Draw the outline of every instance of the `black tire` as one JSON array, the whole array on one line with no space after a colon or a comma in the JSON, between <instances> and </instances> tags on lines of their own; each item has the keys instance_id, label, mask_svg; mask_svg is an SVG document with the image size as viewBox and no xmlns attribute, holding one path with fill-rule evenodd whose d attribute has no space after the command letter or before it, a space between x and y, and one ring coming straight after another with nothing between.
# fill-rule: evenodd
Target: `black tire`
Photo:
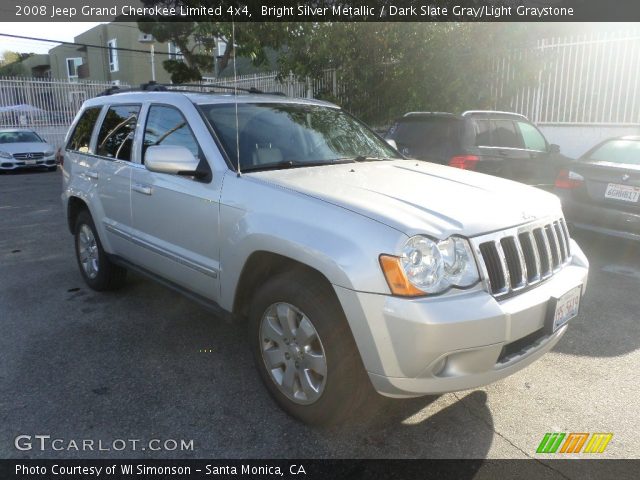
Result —
<instances>
[{"instance_id":1,"label":"black tire","mask_svg":"<svg viewBox=\"0 0 640 480\"><path fill-rule=\"evenodd\" d=\"M121 287L124 283L126 278L127 270L111 262L103 248L93 221L91 215L87 210L83 210L78 214L75 225L74 232L74 240L77 263L84 280L91 289L98 291L102 291L113 290ZM88 227L91 231L95 239L95 243L97 250L97 274L93 277L89 276L82 264L80 257L80 233L84 226Z\"/></svg>"},{"instance_id":2,"label":"black tire","mask_svg":"<svg viewBox=\"0 0 640 480\"><path fill-rule=\"evenodd\" d=\"M301 269L276 276L261 287L252 300L249 315L249 341L255 361L261 377L269 392L282 409L294 417L308 424L319 425L331 425L349 420L350 416L374 393L371 383L366 373L346 318L331 286L313 273ZM324 387L319 398L312 403L303 405L293 401L282 392L266 366L262 356L263 342L261 335L261 323L263 316L271 306L282 302L293 305L309 319L316 331L323 347L326 360L326 375Z\"/></svg>"}]
</instances>

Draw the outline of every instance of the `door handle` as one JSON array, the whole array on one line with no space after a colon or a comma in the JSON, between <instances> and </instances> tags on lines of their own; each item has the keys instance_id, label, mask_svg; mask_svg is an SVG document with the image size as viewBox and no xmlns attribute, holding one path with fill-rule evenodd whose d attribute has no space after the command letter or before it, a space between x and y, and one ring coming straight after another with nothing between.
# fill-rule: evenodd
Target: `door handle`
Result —
<instances>
[{"instance_id":1,"label":"door handle","mask_svg":"<svg viewBox=\"0 0 640 480\"><path fill-rule=\"evenodd\" d=\"M131 188L135 191L139 193L147 195L151 195L152 193L152 187L147 185L141 184L133 184Z\"/></svg>"},{"instance_id":2,"label":"door handle","mask_svg":"<svg viewBox=\"0 0 640 480\"><path fill-rule=\"evenodd\" d=\"M86 177L90 178L95 179L97 180L99 177L98 172L92 171L91 172L90 170L85 172Z\"/></svg>"}]
</instances>

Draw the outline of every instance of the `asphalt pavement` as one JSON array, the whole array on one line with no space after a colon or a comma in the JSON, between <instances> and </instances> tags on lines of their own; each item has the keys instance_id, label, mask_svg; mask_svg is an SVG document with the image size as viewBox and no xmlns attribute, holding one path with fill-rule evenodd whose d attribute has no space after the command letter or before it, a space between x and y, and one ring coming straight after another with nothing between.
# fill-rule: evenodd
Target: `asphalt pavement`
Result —
<instances>
[{"instance_id":1,"label":"asphalt pavement","mask_svg":"<svg viewBox=\"0 0 640 480\"><path fill-rule=\"evenodd\" d=\"M131 274L124 290L97 294L86 287L75 263L72 241L60 203L61 171L51 173L33 172L0 175L0 458L530 458L540 460L540 478L558 466L548 466L547 460L558 456L536 454L536 449L546 432L610 432L614 434L601 458L635 458L640 449L640 247L626 242L582 235L578 237L591 262L589 285L578 317L572 321L567 333L554 350L523 371L485 388L403 401L372 398L370 416L333 429L309 428L290 418L277 407L260 382L247 347L246 325L222 321L195 303L147 279ZM95 441L93 450L81 448L83 440ZM35 435L49 435L51 439L38 440ZM139 440L133 453L130 440ZM118 439L128 444L122 451Z\"/></svg>"}]
</instances>

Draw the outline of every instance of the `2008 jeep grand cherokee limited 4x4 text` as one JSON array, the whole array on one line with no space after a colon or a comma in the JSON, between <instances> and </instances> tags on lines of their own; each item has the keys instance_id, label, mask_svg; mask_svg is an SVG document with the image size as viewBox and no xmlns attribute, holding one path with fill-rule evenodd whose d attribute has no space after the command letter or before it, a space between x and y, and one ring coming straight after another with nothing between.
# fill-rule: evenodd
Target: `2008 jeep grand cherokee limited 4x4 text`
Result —
<instances>
[{"instance_id":1,"label":"2008 jeep grand cherokee limited 4x4 text","mask_svg":"<svg viewBox=\"0 0 640 480\"><path fill-rule=\"evenodd\" d=\"M364 403L371 388L390 397L411 397L472 388L501 379L538 359L558 342L576 313L587 279L588 261L569 235L557 197L516 182L439 165L405 159L364 125L334 105L318 101L259 94L216 94L143 91L114 93L86 101L68 133L63 171L63 200L82 275L91 289L104 290L121 286L128 268L148 275L238 319L247 318L251 348L264 383L282 409L309 423L333 423Z\"/></svg>"}]
</instances>

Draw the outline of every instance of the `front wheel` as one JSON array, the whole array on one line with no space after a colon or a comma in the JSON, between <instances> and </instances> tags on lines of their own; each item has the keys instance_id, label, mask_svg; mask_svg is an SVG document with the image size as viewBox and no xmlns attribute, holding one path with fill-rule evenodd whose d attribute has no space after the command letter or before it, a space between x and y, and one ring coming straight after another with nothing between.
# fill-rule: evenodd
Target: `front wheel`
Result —
<instances>
[{"instance_id":1,"label":"front wheel","mask_svg":"<svg viewBox=\"0 0 640 480\"><path fill-rule=\"evenodd\" d=\"M328 284L312 274L302 271L282 274L272 279L259 290L252 302L249 318L250 342L259 372L268 390L280 406L291 415L309 424L333 424L346 419L365 400L372 390L346 319L334 292Z\"/></svg>"},{"instance_id":2,"label":"front wheel","mask_svg":"<svg viewBox=\"0 0 640 480\"><path fill-rule=\"evenodd\" d=\"M88 211L84 210L78 215L75 226L75 246L77 262L83 277L88 286L93 289L98 291L111 290L118 288L124 283L126 276L126 269L122 268L110 261L100 241L93 221Z\"/></svg>"}]
</instances>

